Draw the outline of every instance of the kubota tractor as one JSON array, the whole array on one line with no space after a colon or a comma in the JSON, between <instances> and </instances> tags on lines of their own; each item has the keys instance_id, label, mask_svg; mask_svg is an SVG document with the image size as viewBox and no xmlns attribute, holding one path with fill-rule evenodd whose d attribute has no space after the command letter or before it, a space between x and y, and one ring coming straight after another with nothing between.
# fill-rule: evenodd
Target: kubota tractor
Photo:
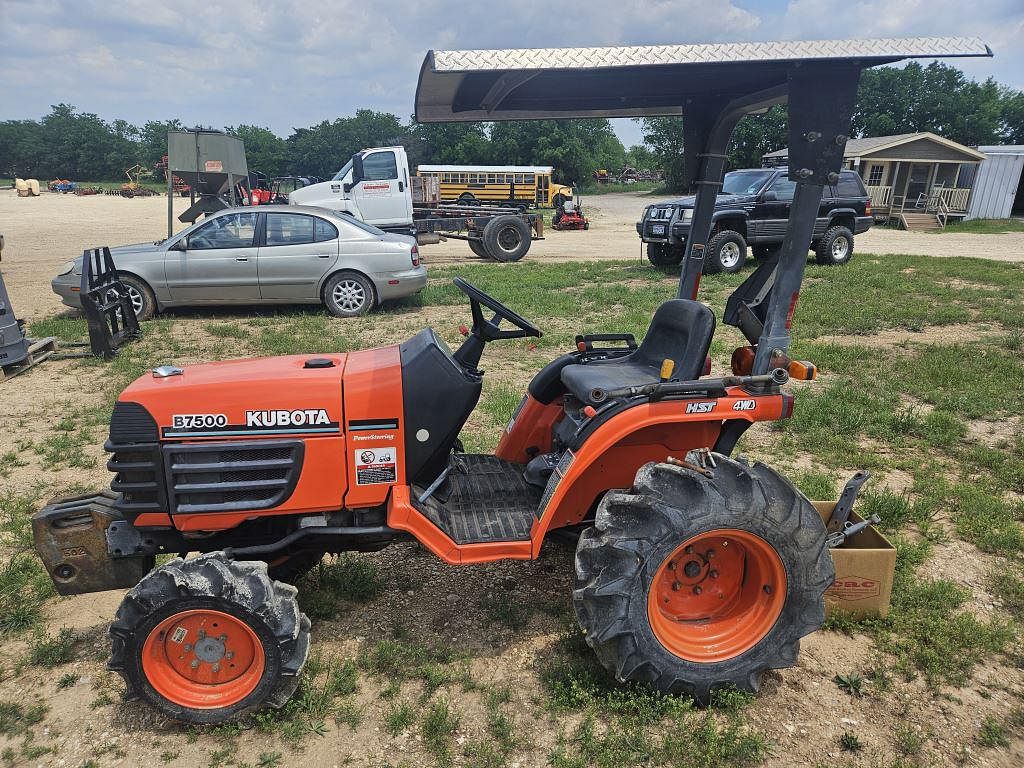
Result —
<instances>
[{"instance_id":1,"label":"kubota tractor","mask_svg":"<svg viewBox=\"0 0 1024 768\"><path fill-rule=\"evenodd\" d=\"M32 519L37 550L61 594L130 587L111 627L112 667L123 675L130 691L171 717L195 723L222 722L264 706L281 706L295 689L309 647L309 624L289 583L329 552L377 550L396 540L414 539L450 565L538 557L548 533L578 533L573 603L589 644L613 676L705 700L716 685L756 690L763 671L793 665L801 638L823 622L822 594L834 579L824 523L806 498L769 466L729 457L750 424L789 417L795 402L782 388L790 377L813 378L813 366L789 358L790 329L823 186L837 179L861 68L913 56L988 55L978 40L918 39L532 51L527 72L517 51L430 52L421 70L415 109L420 122L684 114L686 165L697 196L678 295L659 306L640 345L628 334L585 335L535 375L492 455L464 453L459 436L481 393L480 361L488 344L542 334L531 321L460 278L473 318L472 331L454 352L429 328L398 345L369 350L157 368L124 390L114 409L108 444L111 493L54 501ZM696 296L729 135L741 117L789 98L790 178L797 180L785 242L776 258L764 261L730 297L723 319L747 336L727 376L708 374L715 315ZM572 69L533 67L545 60L574 62ZM154 569L154 557L165 552L179 555Z\"/></svg>"}]
</instances>

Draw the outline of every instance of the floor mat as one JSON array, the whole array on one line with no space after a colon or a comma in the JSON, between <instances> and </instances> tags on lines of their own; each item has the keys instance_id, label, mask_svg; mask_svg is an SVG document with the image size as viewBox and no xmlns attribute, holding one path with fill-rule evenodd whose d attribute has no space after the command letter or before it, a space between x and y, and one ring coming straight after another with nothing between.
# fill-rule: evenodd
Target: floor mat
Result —
<instances>
[{"instance_id":1,"label":"floor mat","mask_svg":"<svg viewBox=\"0 0 1024 768\"><path fill-rule=\"evenodd\" d=\"M423 494L424 488L414 485L412 489L413 505L458 544L527 540L543 490L526 482L523 476L524 465L508 462L490 455L458 454L452 458L452 466L446 482L426 502L418 502L418 497Z\"/></svg>"}]
</instances>

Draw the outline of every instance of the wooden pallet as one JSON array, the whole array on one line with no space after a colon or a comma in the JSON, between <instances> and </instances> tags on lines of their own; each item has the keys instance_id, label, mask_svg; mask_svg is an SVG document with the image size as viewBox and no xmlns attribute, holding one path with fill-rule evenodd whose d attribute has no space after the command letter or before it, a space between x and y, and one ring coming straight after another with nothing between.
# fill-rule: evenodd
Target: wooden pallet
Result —
<instances>
[{"instance_id":1,"label":"wooden pallet","mask_svg":"<svg viewBox=\"0 0 1024 768\"><path fill-rule=\"evenodd\" d=\"M12 378L28 370L49 358L56 352L57 341L56 337L47 337L42 339L30 340L27 357L20 361L0 368L0 384L7 379Z\"/></svg>"}]
</instances>

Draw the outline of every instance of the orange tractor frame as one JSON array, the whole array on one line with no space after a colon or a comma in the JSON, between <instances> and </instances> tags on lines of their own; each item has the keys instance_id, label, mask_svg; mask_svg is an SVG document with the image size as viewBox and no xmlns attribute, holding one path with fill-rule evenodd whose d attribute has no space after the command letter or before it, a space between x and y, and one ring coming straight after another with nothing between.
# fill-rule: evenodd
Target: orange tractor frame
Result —
<instances>
[{"instance_id":1,"label":"orange tractor frame","mask_svg":"<svg viewBox=\"0 0 1024 768\"><path fill-rule=\"evenodd\" d=\"M576 62L572 68L529 69L517 51L429 52L421 70L415 109L420 122L603 116L628 117L685 113L685 164L697 197L678 295L659 306L640 345L627 333L586 335L535 375L492 455L465 453L459 436L482 391L480 361L488 342L540 336L540 329L492 296L456 277L471 306L472 330L454 353L428 328L399 345L368 350L159 368L128 386L115 405L108 444L112 492L53 501L32 519L37 550L61 594L130 587L111 627L111 667L123 675L130 691L171 717L195 723L221 722L286 702L297 687L309 647L309 622L299 609L293 582L330 552L378 550L394 541L415 539L448 564L537 558L548 535L557 531L577 539L573 604L589 645L614 677L705 700L717 685L756 691L763 671L793 665L801 639L823 622L823 594L834 578L824 525L811 503L782 476L763 464L729 458L750 424L789 417L794 398L781 390L790 377L813 379L814 366L789 358L790 330L822 190L837 179L861 68L913 56L988 55L978 40L932 39L582 49L528 59ZM717 319L696 297L728 140L739 118L789 98L791 176L798 184L781 253L764 261L729 298L723 319L747 336L727 375L711 376L708 354ZM153 568L163 552L179 556Z\"/></svg>"}]
</instances>

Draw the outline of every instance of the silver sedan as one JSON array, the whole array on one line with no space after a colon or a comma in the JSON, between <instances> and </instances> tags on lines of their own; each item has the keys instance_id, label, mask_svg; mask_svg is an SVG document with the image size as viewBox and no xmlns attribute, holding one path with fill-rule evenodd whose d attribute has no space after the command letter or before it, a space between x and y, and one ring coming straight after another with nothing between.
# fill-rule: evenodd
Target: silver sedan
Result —
<instances>
[{"instance_id":1,"label":"silver sedan","mask_svg":"<svg viewBox=\"0 0 1024 768\"><path fill-rule=\"evenodd\" d=\"M316 207L271 205L254 208L234 208L218 212L163 241L111 248L112 258L140 319L149 319L164 308L179 306L275 303L280 304L324 304L330 313L342 317L363 315L384 300L404 297L422 290L428 278L413 237L386 233L346 215ZM66 264L51 285L66 305L80 309L81 257Z\"/></svg>"}]
</instances>

